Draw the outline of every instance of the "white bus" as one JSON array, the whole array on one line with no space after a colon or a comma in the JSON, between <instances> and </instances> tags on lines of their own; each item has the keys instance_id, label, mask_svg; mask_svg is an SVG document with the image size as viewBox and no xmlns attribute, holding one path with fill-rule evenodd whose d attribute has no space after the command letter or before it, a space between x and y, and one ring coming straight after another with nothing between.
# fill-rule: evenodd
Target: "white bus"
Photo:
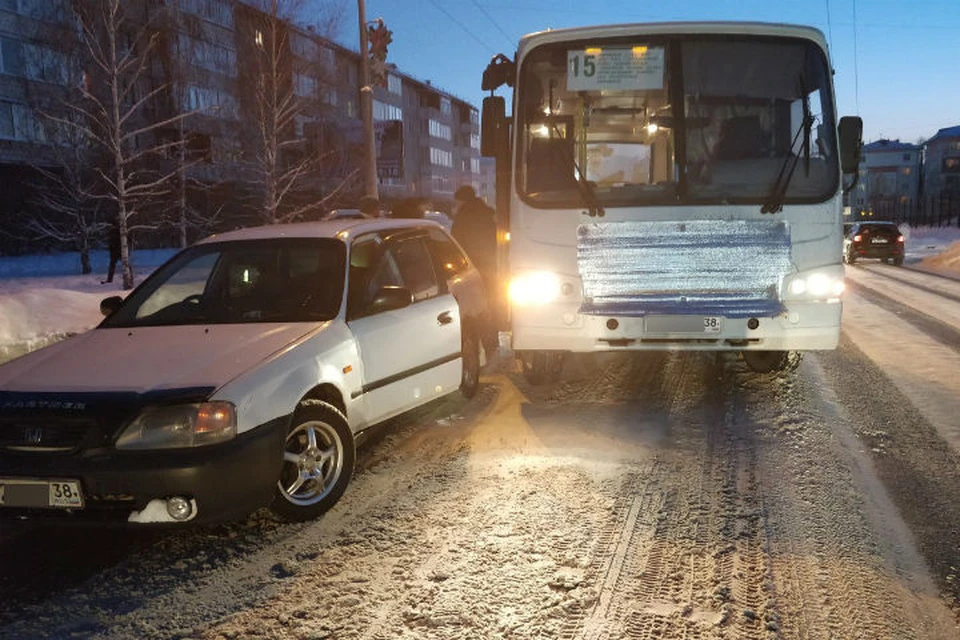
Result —
<instances>
[{"instance_id":1,"label":"white bus","mask_svg":"<svg viewBox=\"0 0 960 640\"><path fill-rule=\"evenodd\" d=\"M827 46L821 31L808 27L776 24L716 22L613 25L544 31L522 37L514 60L499 54L485 70L481 152L497 158L497 216L509 236L504 264L512 345L531 383L555 375L565 353L617 350L737 350L753 370L766 372L794 367L802 350L834 350L839 340L844 270L842 264L842 193L855 183L860 152L862 123L859 117L837 119ZM502 84L513 86L512 115L507 116L504 97L492 94Z\"/></svg>"}]
</instances>

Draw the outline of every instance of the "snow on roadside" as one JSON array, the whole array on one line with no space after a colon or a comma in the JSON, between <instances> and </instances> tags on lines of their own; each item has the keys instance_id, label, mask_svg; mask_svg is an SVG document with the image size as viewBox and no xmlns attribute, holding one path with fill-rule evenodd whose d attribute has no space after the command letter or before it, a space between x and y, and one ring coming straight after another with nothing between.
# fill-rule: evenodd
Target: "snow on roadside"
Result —
<instances>
[{"instance_id":1,"label":"snow on roadside","mask_svg":"<svg viewBox=\"0 0 960 640\"><path fill-rule=\"evenodd\" d=\"M113 283L102 284L101 280L106 272L107 254L102 251L94 251L91 256L93 274L77 275L79 261L75 253L56 254L0 258L0 363L69 335L89 330L102 320L99 308L100 301L111 295L124 295L117 278ZM135 251L132 257L135 276L140 281L175 252L171 249Z\"/></svg>"}]
</instances>

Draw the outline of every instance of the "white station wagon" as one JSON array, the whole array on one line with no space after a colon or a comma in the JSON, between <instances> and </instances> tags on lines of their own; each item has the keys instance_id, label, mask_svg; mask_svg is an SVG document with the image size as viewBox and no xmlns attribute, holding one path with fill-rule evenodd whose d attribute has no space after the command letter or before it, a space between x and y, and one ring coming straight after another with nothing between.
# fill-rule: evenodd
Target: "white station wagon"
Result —
<instances>
[{"instance_id":1,"label":"white station wagon","mask_svg":"<svg viewBox=\"0 0 960 640\"><path fill-rule=\"evenodd\" d=\"M107 298L100 306L107 318L96 328L0 366L0 517L55 517L114 522L149 523L205 522L235 519L267 504L285 519L306 520L325 512L343 495L353 472L356 445L368 427L458 390L469 398L477 391L481 361L480 339L488 314L480 277L459 246L440 225L426 220L343 220L252 228L212 236L178 253L126 297Z\"/></svg>"}]
</instances>

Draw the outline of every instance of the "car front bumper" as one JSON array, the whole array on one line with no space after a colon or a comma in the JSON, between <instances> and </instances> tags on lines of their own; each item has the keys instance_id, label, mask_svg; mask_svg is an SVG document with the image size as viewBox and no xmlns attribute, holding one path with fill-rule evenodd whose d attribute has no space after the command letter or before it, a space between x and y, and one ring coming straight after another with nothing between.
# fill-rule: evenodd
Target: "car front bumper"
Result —
<instances>
[{"instance_id":1,"label":"car front bumper","mask_svg":"<svg viewBox=\"0 0 960 640\"><path fill-rule=\"evenodd\" d=\"M289 416L247 432L226 443L192 449L143 451L93 450L70 456L22 455L4 453L0 458L0 478L76 480L80 484L84 503L82 508L44 508L0 505L0 517L7 518L70 520L78 522L172 524L178 522L156 506L173 497L184 497L195 509L185 521L195 523L216 522L239 518L270 502L281 469L283 447Z\"/></svg>"}]
</instances>

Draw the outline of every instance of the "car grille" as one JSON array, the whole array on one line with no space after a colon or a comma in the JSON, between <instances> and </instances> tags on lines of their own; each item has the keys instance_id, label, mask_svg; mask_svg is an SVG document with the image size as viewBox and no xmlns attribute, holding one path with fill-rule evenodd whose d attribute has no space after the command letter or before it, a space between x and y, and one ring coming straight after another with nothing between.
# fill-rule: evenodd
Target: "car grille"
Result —
<instances>
[{"instance_id":1,"label":"car grille","mask_svg":"<svg viewBox=\"0 0 960 640\"><path fill-rule=\"evenodd\" d=\"M782 277L792 270L789 226L783 221L729 221L631 222L581 224L578 230L578 262L584 297L580 312L593 315L642 316L652 314L691 314L720 315L733 318L772 317L784 311L778 292Z\"/></svg>"},{"instance_id":2,"label":"car grille","mask_svg":"<svg viewBox=\"0 0 960 640\"><path fill-rule=\"evenodd\" d=\"M41 418L17 419L7 419L0 422L0 451L43 454L69 454L77 452L86 446L95 446L100 432L97 422L92 419L79 419L72 417L45 416Z\"/></svg>"}]
</instances>

